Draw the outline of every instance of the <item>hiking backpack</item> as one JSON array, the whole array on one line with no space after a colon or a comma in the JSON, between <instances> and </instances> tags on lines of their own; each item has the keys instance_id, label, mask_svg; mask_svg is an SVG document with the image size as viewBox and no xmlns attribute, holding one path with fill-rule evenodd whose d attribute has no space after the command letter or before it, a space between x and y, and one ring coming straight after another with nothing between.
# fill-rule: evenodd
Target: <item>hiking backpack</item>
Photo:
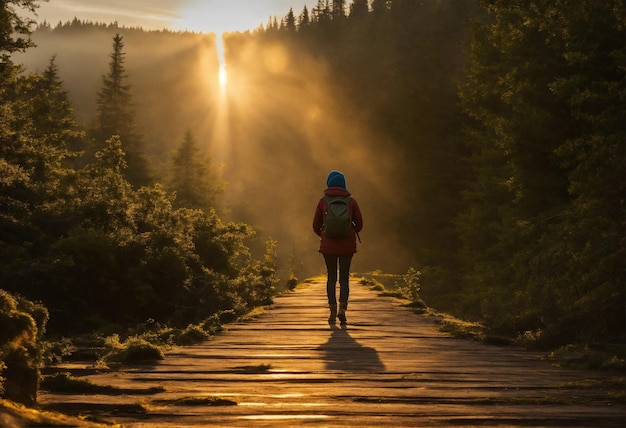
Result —
<instances>
[{"instance_id":1,"label":"hiking backpack","mask_svg":"<svg viewBox=\"0 0 626 428\"><path fill-rule=\"evenodd\" d=\"M328 207L325 216L324 226L325 236L332 239L336 239L349 237L352 224L352 220L350 214L350 209L349 205L351 196L332 198L325 194L324 199L327 203Z\"/></svg>"}]
</instances>

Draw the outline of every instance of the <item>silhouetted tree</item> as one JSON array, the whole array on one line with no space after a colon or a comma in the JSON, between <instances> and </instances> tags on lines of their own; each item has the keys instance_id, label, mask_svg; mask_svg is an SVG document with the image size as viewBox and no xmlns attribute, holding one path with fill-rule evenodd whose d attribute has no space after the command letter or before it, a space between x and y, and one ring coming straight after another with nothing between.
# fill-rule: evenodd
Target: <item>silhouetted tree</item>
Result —
<instances>
[{"instance_id":1,"label":"silhouetted tree","mask_svg":"<svg viewBox=\"0 0 626 428\"><path fill-rule=\"evenodd\" d=\"M127 77L124 65L125 57L123 37L116 33L113 39L113 51L110 56L109 72L102 77L103 86L98 94L97 105L97 116L95 133L97 141L100 145L113 135L118 135L122 142L124 151L127 155L128 168L126 174L129 181L135 186L149 185L152 180L150 176L148 164L143 151L143 143L135 122L135 114L130 91L130 86L126 83Z\"/></svg>"},{"instance_id":2,"label":"silhouetted tree","mask_svg":"<svg viewBox=\"0 0 626 428\"><path fill-rule=\"evenodd\" d=\"M34 45L30 38L31 28L35 23L34 19L24 17L24 13L20 13L15 8L19 8L24 12L33 14L39 6L39 0L7 0L2 3L0 10L0 51L3 68L9 62L11 54L15 52L22 52Z\"/></svg>"},{"instance_id":3,"label":"silhouetted tree","mask_svg":"<svg viewBox=\"0 0 626 428\"><path fill-rule=\"evenodd\" d=\"M330 5L329 0L318 0L317 4L312 10L311 17L311 21L315 23L322 24L329 22L332 18L332 10Z\"/></svg>"},{"instance_id":4,"label":"silhouetted tree","mask_svg":"<svg viewBox=\"0 0 626 428\"><path fill-rule=\"evenodd\" d=\"M378 14L384 13L388 11L389 11L391 1L389 0L372 0L371 6L372 10L373 13Z\"/></svg>"},{"instance_id":5,"label":"silhouetted tree","mask_svg":"<svg viewBox=\"0 0 626 428\"><path fill-rule=\"evenodd\" d=\"M308 9L306 5L305 5L298 19L298 28L301 29L308 27L310 23L310 19Z\"/></svg>"},{"instance_id":6,"label":"silhouetted tree","mask_svg":"<svg viewBox=\"0 0 626 428\"><path fill-rule=\"evenodd\" d=\"M345 17L346 15L346 4L345 0L333 0L332 5L332 15L333 19L340 19Z\"/></svg>"},{"instance_id":7,"label":"silhouetted tree","mask_svg":"<svg viewBox=\"0 0 626 428\"><path fill-rule=\"evenodd\" d=\"M368 0L354 0L350 7L350 12L349 16L352 18L356 18L366 16L369 11Z\"/></svg>"},{"instance_id":8,"label":"silhouetted tree","mask_svg":"<svg viewBox=\"0 0 626 428\"><path fill-rule=\"evenodd\" d=\"M287 15L283 20L283 23L282 28L283 28L289 31L295 31L296 29L296 20L292 9L291 7Z\"/></svg>"}]
</instances>

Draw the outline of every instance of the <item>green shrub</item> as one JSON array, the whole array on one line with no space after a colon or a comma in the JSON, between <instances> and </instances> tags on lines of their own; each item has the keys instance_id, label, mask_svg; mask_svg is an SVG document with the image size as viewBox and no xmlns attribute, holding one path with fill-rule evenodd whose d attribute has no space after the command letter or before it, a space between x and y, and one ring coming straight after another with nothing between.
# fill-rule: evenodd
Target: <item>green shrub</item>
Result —
<instances>
[{"instance_id":1,"label":"green shrub","mask_svg":"<svg viewBox=\"0 0 626 428\"><path fill-rule=\"evenodd\" d=\"M47 341L42 344L43 351L42 352L42 359L45 364L54 364L61 363L64 357L67 357L71 355L79 349L73 344L72 339L64 338L57 341L51 342Z\"/></svg>"},{"instance_id":2,"label":"green shrub","mask_svg":"<svg viewBox=\"0 0 626 428\"><path fill-rule=\"evenodd\" d=\"M396 287L407 299L414 303L421 302L421 298L419 293L421 289L420 279L421 273L412 267L402 276L402 283Z\"/></svg>"},{"instance_id":3,"label":"green shrub","mask_svg":"<svg viewBox=\"0 0 626 428\"><path fill-rule=\"evenodd\" d=\"M37 391L39 379L39 369L42 353L42 338L48 317L48 311L43 306L12 295L4 290L0 290L0 367L1 371L0 386L3 398L27 405L32 405L36 403Z\"/></svg>"},{"instance_id":4,"label":"green shrub","mask_svg":"<svg viewBox=\"0 0 626 428\"><path fill-rule=\"evenodd\" d=\"M373 277L367 278L368 277L363 277L359 280L359 284L368 287L373 290L376 291L384 292L385 290L385 286L379 281Z\"/></svg>"},{"instance_id":5,"label":"green shrub","mask_svg":"<svg viewBox=\"0 0 626 428\"><path fill-rule=\"evenodd\" d=\"M41 388L48 391L58 393L67 393L90 394L107 392L112 388L96 385L86 380L74 377L68 372L55 373L55 374L43 377L41 384Z\"/></svg>"},{"instance_id":6,"label":"green shrub","mask_svg":"<svg viewBox=\"0 0 626 428\"><path fill-rule=\"evenodd\" d=\"M190 345L202 342L206 340L210 337L210 334L205 331L201 326L190 325L175 336L174 340L177 345Z\"/></svg>"},{"instance_id":7,"label":"green shrub","mask_svg":"<svg viewBox=\"0 0 626 428\"><path fill-rule=\"evenodd\" d=\"M104 357L105 361L123 364L140 364L153 363L164 358L163 352L159 346L151 343L145 339L140 337L132 337L120 344L118 335L114 335L107 339L107 343L112 350Z\"/></svg>"}]
</instances>

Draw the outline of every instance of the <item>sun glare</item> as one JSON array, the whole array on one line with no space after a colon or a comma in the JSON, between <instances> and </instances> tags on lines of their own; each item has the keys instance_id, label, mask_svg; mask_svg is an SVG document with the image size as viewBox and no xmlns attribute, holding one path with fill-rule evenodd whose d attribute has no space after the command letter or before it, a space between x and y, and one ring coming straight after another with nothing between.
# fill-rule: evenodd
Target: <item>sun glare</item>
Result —
<instances>
[{"instance_id":1,"label":"sun glare","mask_svg":"<svg viewBox=\"0 0 626 428\"><path fill-rule=\"evenodd\" d=\"M226 66L224 65L220 65L219 74L219 82L220 86L225 87L227 84L228 79L227 74Z\"/></svg>"}]
</instances>

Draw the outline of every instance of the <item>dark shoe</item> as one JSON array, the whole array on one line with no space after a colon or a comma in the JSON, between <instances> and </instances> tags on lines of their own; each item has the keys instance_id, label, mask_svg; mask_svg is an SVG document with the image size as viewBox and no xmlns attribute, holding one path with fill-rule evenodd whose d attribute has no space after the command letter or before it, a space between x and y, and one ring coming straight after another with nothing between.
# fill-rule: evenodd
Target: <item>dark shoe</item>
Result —
<instances>
[{"instance_id":1,"label":"dark shoe","mask_svg":"<svg viewBox=\"0 0 626 428\"><path fill-rule=\"evenodd\" d=\"M337 305L335 304L330 304L329 306L330 310L330 314L328 320L329 323L335 323L337 315Z\"/></svg>"},{"instance_id":2,"label":"dark shoe","mask_svg":"<svg viewBox=\"0 0 626 428\"><path fill-rule=\"evenodd\" d=\"M341 324L343 325L347 324L346 314L345 314L347 307L347 303L340 303L339 310L337 316L339 319Z\"/></svg>"}]
</instances>

